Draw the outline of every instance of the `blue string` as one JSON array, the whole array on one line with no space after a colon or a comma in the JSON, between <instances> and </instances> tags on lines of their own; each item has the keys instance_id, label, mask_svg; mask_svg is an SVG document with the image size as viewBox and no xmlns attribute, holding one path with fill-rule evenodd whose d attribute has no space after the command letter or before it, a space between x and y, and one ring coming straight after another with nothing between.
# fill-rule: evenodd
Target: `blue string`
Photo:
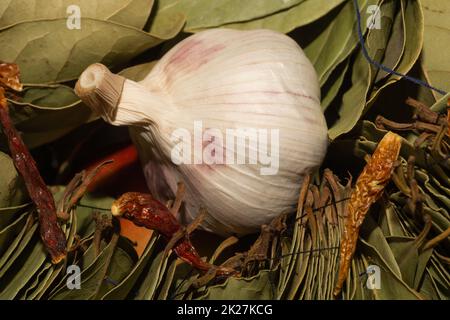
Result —
<instances>
[{"instance_id":1,"label":"blue string","mask_svg":"<svg viewBox=\"0 0 450 320\"><path fill-rule=\"evenodd\" d=\"M436 88L425 82L410 76L401 73L391 69L376 61L371 58L366 48L361 26L361 16L357 0L353 0L354 6L356 11L357 21L357 30L359 39L362 49L363 54L367 61L376 67L390 74L396 75L421 86L428 88L437 92L442 95L446 95L448 93L440 89Z\"/></svg>"}]
</instances>

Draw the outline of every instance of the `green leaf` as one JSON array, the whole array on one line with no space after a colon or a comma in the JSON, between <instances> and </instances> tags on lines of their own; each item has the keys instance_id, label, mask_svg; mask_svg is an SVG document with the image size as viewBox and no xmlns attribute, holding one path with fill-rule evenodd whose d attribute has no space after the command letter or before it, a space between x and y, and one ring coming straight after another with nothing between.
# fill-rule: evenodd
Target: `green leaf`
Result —
<instances>
[{"instance_id":1,"label":"green leaf","mask_svg":"<svg viewBox=\"0 0 450 320\"><path fill-rule=\"evenodd\" d=\"M381 230L377 225L369 213L365 219L363 224L361 228L361 235L365 240L369 244L379 252L392 273L401 278L402 274L400 268L390 247L386 239Z\"/></svg>"},{"instance_id":2,"label":"green leaf","mask_svg":"<svg viewBox=\"0 0 450 320\"><path fill-rule=\"evenodd\" d=\"M132 289L136 283L139 277L147 264L155 249L155 244L157 241L158 237L154 235L149 241L145 250L133 268L125 278L118 285L113 288L102 297L102 299L109 300L115 300L124 299L128 297Z\"/></svg>"},{"instance_id":3,"label":"green leaf","mask_svg":"<svg viewBox=\"0 0 450 320\"><path fill-rule=\"evenodd\" d=\"M381 282L380 284L381 288L372 290L375 299L380 299L385 300L385 299L408 300L421 300L421 295L407 285L401 278L391 270L387 263L383 258L381 253L371 245L361 239L360 245L360 249L370 264L376 265L380 267L380 272Z\"/></svg>"},{"instance_id":4,"label":"green leaf","mask_svg":"<svg viewBox=\"0 0 450 320\"><path fill-rule=\"evenodd\" d=\"M404 74L408 73L412 68L418 59L422 50L423 40L423 17L421 8L418 0L408 1L401 0L401 7L404 23L404 30L405 44L402 56L395 69L398 72ZM400 79L400 77L392 74L388 79L379 89L373 92L367 104L369 107L373 103L375 99L381 92L381 90L394 83Z\"/></svg>"},{"instance_id":5,"label":"green leaf","mask_svg":"<svg viewBox=\"0 0 450 320\"><path fill-rule=\"evenodd\" d=\"M140 81L144 79L150 72L158 61L153 61L151 62L145 63L130 67L125 69L120 72L119 73L119 74L128 79L139 82Z\"/></svg>"},{"instance_id":6,"label":"green leaf","mask_svg":"<svg viewBox=\"0 0 450 320\"><path fill-rule=\"evenodd\" d=\"M101 282L100 287L96 295L91 298L95 299L99 299L109 292L121 282L130 273L134 266L136 262L136 253L133 251L134 255L130 255L131 250L125 250L119 245L114 252L111 262L108 268L107 274L106 281ZM122 246L124 246L126 242L124 240Z\"/></svg>"},{"instance_id":7,"label":"green leaf","mask_svg":"<svg viewBox=\"0 0 450 320\"><path fill-rule=\"evenodd\" d=\"M395 69L399 63L401 58L403 54L406 43L406 32L404 26L404 11L402 6L396 13L394 11L395 16L390 15L388 18L393 19L392 30L390 33L385 52L382 62L382 64L392 69ZM375 81L379 82L389 74L382 70L378 70ZM381 10L382 14L384 14L384 10Z\"/></svg>"},{"instance_id":8,"label":"green leaf","mask_svg":"<svg viewBox=\"0 0 450 320\"><path fill-rule=\"evenodd\" d=\"M90 265L86 267L80 266L82 269L80 276L81 280L80 289L76 290L71 290L66 287L64 282L59 290L49 298L55 300L76 299L85 300L94 298L101 288L105 280L105 275L111 263L113 254L114 254L116 247L112 240L100 253Z\"/></svg>"},{"instance_id":9,"label":"green leaf","mask_svg":"<svg viewBox=\"0 0 450 320\"><path fill-rule=\"evenodd\" d=\"M356 46L358 42L358 38L355 27L356 25L356 16L353 2L349 1L340 9L339 13L328 22L327 27L318 35L314 35L314 40L304 48L306 54L313 64L318 75L320 84L323 85L326 81L334 68L348 57ZM368 4L368 0L359 0L360 9L363 13Z\"/></svg>"},{"instance_id":10,"label":"green leaf","mask_svg":"<svg viewBox=\"0 0 450 320\"><path fill-rule=\"evenodd\" d=\"M164 250L161 250L156 256L152 262L149 269L147 274L139 288L139 291L136 297L137 300L150 300L155 298L156 291L161 281L166 269L167 263L169 257L164 255Z\"/></svg>"},{"instance_id":11,"label":"green leaf","mask_svg":"<svg viewBox=\"0 0 450 320\"><path fill-rule=\"evenodd\" d=\"M324 112L332 102L337 95L343 84L345 76L347 73L350 63L349 58L343 62L335 69L326 82L321 88L322 93L321 94L322 98L321 105Z\"/></svg>"},{"instance_id":12,"label":"green leaf","mask_svg":"<svg viewBox=\"0 0 450 320\"><path fill-rule=\"evenodd\" d=\"M424 41L422 59L422 65L427 78L431 85L445 91L450 92L450 83L448 79L450 78L450 61L444 52L448 51L448 46L450 43L450 3L447 1L425 0L421 0L424 17ZM440 94L433 92L436 99L442 98Z\"/></svg>"},{"instance_id":13,"label":"green leaf","mask_svg":"<svg viewBox=\"0 0 450 320\"><path fill-rule=\"evenodd\" d=\"M218 0L214 1L206 0L158 0L155 14L157 19L160 17L170 17L176 14L183 13L186 17L186 22L185 31L190 31L194 30L221 26L229 23L253 20L253 19L263 17L288 8L303 2L305 0L249 0L245 1L235 0Z\"/></svg>"},{"instance_id":14,"label":"green leaf","mask_svg":"<svg viewBox=\"0 0 450 320\"><path fill-rule=\"evenodd\" d=\"M160 292L159 292L157 300L166 300L168 297L170 288L172 287L175 274L176 270L179 265L183 263L184 262L180 259L174 259L165 273L164 278L164 279Z\"/></svg>"},{"instance_id":15,"label":"green leaf","mask_svg":"<svg viewBox=\"0 0 450 320\"><path fill-rule=\"evenodd\" d=\"M24 213L18 218L6 227L0 230L0 275L3 266L8 260L8 259L15 249L25 233L28 229L27 223L26 223L30 213Z\"/></svg>"},{"instance_id":16,"label":"green leaf","mask_svg":"<svg viewBox=\"0 0 450 320\"><path fill-rule=\"evenodd\" d=\"M146 22L153 4L153 0L92 0L88 1L80 0L11 0L0 2L0 28L10 25L25 21L44 19L55 19L68 17L72 12L68 13L68 7L72 5L78 6L82 17L93 18L104 20L109 20L128 25L138 28L142 28Z\"/></svg>"},{"instance_id":17,"label":"green leaf","mask_svg":"<svg viewBox=\"0 0 450 320\"><path fill-rule=\"evenodd\" d=\"M269 29L283 33L287 33L299 27L312 23L326 15L340 4L346 0L305 0L297 5L288 9L258 19L237 23L233 23L222 26L224 27L242 30L265 29ZM193 30L194 32L200 31L202 29Z\"/></svg>"},{"instance_id":18,"label":"green leaf","mask_svg":"<svg viewBox=\"0 0 450 320\"><path fill-rule=\"evenodd\" d=\"M42 83L63 82L77 79L80 74L86 67L95 62L100 62L111 68L118 67L148 49L176 35L180 30L184 22L181 18L174 22L169 30L160 30L161 34L150 34L134 28L109 21L105 21L89 18L81 18L82 28L71 30L66 27L66 19L44 20L39 20L19 23L4 29L0 33L0 42L8 44L0 47L0 60L14 62L20 66L22 83Z\"/></svg>"},{"instance_id":19,"label":"green leaf","mask_svg":"<svg viewBox=\"0 0 450 320\"><path fill-rule=\"evenodd\" d=\"M396 260L401 271L401 277L410 288L414 288L414 283L418 264L419 256L417 245L414 238L402 237L388 237L387 240Z\"/></svg>"},{"instance_id":20,"label":"green leaf","mask_svg":"<svg viewBox=\"0 0 450 320\"><path fill-rule=\"evenodd\" d=\"M28 282L34 276L46 259L47 253L41 240L35 239L39 241L33 241L33 247L28 256L27 254L26 260L19 268L17 267L14 268L14 273L9 280L5 287L0 290L0 299L14 299L19 292ZM35 238L38 238L37 234L35 234Z\"/></svg>"},{"instance_id":21,"label":"green leaf","mask_svg":"<svg viewBox=\"0 0 450 320\"><path fill-rule=\"evenodd\" d=\"M17 206L23 204L27 198L27 192L24 184L22 179L18 173L11 158L7 154L0 152L0 174L1 178L0 185L0 208L4 208ZM0 210L0 226L2 222L2 214Z\"/></svg>"},{"instance_id":22,"label":"green leaf","mask_svg":"<svg viewBox=\"0 0 450 320\"><path fill-rule=\"evenodd\" d=\"M20 108L29 107L37 109L48 110L63 109L73 107L81 103L81 101L72 88L64 85L44 85L39 87L24 87L20 100L9 100L9 102L15 106L20 106ZM33 109L29 109L22 112L26 114L33 112Z\"/></svg>"},{"instance_id":23,"label":"green leaf","mask_svg":"<svg viewBox=\"0 0 450 320\"><path fill-rule=\"evenodd\" d=\"M13 222L14 218L16 218L19 214L19 212L23 212L23 208L24 209L28 207L31 204L27 203L22 205L13 207L1 208L0 209L0 230L1 230L11 223Z\"/></svg>"},{"instance_id":24,"label":"green leaf","mask_svg":"<svg viewBox=\"0 0 450 320\"><path fill-rule=\"evenodd\" d=\"M342 97L336 101L338 117L337 121L331 124L329 131L329 137L333 140L342 134L351 130L359 120L363 112L366 102L366 98L371 82L371 71L370 66L361 53L358 53L352 69L351 84L352 84L349 90L344 93ZM327 113L330 112L331 106L327 109Z\"/></svg>"},{"instance_id":25,"label":"green leaf","mask_svg":"<svg viewBox=\"0 0 450 320\"><path fill-rule=\"evenodd\" d=\"M89 108L82 104L72 107L59 110L47 110L25 107L11 108L11 116L16 125L17 129L22 133L22 137L29 148L34 148L53 141L65 135L82 124L88 122L93 119L92 112Z\"/></svg>"},{"instance_id":26,"label":"green leaf","mask_svg":"<svg viewBox=\"0 0 450 320\"><path fill-rule=\"evenodd\" d=\"M228 278L224 284L209 287L204 295L198 298L200 300L268 300L273 299L271 272L266 270L263 270L256 276L249 278L236 278L234 277Z\"/></svg>"}]
</instances>

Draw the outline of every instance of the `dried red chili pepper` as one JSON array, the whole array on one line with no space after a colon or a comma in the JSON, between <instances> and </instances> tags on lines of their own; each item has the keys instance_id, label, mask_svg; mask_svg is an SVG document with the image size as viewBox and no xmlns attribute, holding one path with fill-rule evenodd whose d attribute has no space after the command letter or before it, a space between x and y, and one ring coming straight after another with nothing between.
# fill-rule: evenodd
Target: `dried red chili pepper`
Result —
<instances>
[{"instance_id":1,"label":"dried red chili pepper","mask_svg":"<svg viewBox=\"0 0 450 320\"><path fill-rule=\"evenodd\" d=\"M117 200L113 204L111 209L114 216L121 216L131 221L135 224L150 229L158 231L170 243L179 237L179 240L175 242L173 249L176 254L184 261L201 271L206 272L214 270L216 276L229 276L235 273L234 269L212 265L202 260L198 253L190 241L186 234L182 234L184 229L179 223L169 209L150 195L136 192L130 192L124 194Z\"/></svg>"},{"instance_id":2,"label":"dried red chili pepper","mask_svg":"<svg viewBox=\"0 0 450 320\"><path fill-rule=\"evenodd\" d=\"M361 225L372 204L376 202L382 194L386 186L390 180L398 158L401 146L401 137L392 132L388 132L379 143L357 180L355 187L350 196L348 207L348 213L345 219L345 225L341 240L339 269L338 278L333 292L335 296L338 296L348 275L352 258L355 251Z\"/></svg>"},{"instance_id":3,"label":"dried red chili pepper","mask_svg":"<svg viewBox=\"0 0 450 320\"><path fill-rule=\"evenodd\" d=\"M10 118L7 101L4 95L4 89L0 87L0 121L3 127L3 132L8 140L9 148L15 165L25 182L29 194L36 206L40 225L40 235L48 252L49 252L53 263L58 263L66 257L66 239L64 234L57 221L56 208L53 196L43 180L35 162L13 124Z\"/></svg>"}]
</instances>

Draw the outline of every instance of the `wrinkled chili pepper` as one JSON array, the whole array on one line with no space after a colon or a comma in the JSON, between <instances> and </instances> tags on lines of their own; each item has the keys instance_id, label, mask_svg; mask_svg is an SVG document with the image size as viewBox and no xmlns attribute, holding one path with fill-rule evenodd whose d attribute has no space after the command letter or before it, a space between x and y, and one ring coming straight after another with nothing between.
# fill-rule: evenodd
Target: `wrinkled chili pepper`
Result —
<instances>
[{"instance_id":1,"label":"wrinkled chili pepper","mask_svg":"<svg viewBox=\"0 0 450 320\"><path fill-rule=\"evenodd\" d=\"M382 194L386 186L390 180L398 158L401 146L401 137L392 132L388 132L383 138L378 145L372 156L357 179L355 187L351 194L348 205L348 213L345 219L345 226L341 240L339 268L338 278L334 290L334 296L338 296L348 275L348 273L359 235L359 231L364 219L372 204L376 202Z\"/></svg>"},{"instance_id":2,"label":"wrinkled chili pepper","mask_svg":"<svg viewBox=\"0 0 450 320\"><path fill-rule=\"evenodd\" d=\"M182 227L168 208L148 194L134 192L130 192L123 195L113 203L111 210L114 216L121 216L131 221L138 226L140 226L157 231L170 243L170 240L177 237L183 233L184 228ZM203 261L185 233L179 240L175 242L173 249L177 256L197 269L203 272L214 270L216 276L229 276L235 273L234 269L213 265Z\"/></svg>"},{"instance_id":3,"label":"wrinkled chili pepper","mask_svg":"<svg viewBox=\"0 0 450 320\"><path fill-rule=\"evenodd\" d=\"M53 196L43 180L35 162L17 131L14 127L10 118L7 101L4 95L4 89L0 87L0 122L3 128L3 132L8 140L9 148L16 168L23 178L30 197L36 206L37 210L40 228L40 234L45 246L51 257L53 263L57 264L66 257L66 239L64 234L57 221L56 208Z\"/></svg>"}]
</instances>

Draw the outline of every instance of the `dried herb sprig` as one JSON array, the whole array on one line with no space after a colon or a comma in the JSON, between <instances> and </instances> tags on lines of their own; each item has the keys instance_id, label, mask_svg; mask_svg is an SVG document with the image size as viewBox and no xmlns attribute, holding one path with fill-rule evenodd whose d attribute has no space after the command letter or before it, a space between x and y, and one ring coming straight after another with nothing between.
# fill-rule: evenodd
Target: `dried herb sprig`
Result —
<instances>
[{"instance_id":1,"label":"dried herb sprig","mask_svg":"<svg viewBox=\"0 0 450 320\"><path fill-rule=\"evenodd\" d=\"M359 234L359 230L370 207L374 203L378 200L390 179L400 152L401 144L401 137L394 133L388 132L382 139L357 180L354 190L352 191L348 205L348 214L345 220L345 225L340 248L340 257L338 279L333 293L336 297L340 292L349 270L352 257L355 251Z\"/></svg>"}]
</instances>

